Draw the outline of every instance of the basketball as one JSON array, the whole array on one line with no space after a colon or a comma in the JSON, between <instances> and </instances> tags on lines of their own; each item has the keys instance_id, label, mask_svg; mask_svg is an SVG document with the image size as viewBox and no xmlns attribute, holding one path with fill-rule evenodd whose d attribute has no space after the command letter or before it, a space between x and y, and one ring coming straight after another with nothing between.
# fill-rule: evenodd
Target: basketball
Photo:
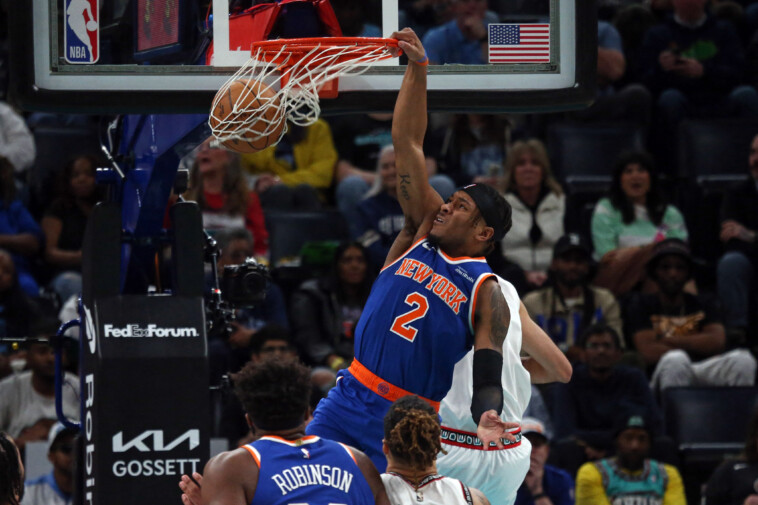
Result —
<instances>
[{"instance_id":1,"label":"basketball","mask_svg":"<svg viewBox=\"0 0 758 505\"><path fill-rule=\"evenodd\" d=\"M222 144L229 150L241 153L250 153L259 151L275 144L279 139L285 124L284 117L280 110L280 102L274 91L258 80L238 79L221 88L214 98L209 122L215 136L221 138L234 134L237 138L223 140Z\"/></svg>"},{"instance_id":2,"label":"basketball","mask_svg":"<svg viewBox=\"0 0 758 505\"><path fill-rule=\"evenodd\" d=\"M89 20L86 25L86 29L89 31L93 31L97 29L98 25L96 21L92 20Z\"/></svg>"}]
</instances>

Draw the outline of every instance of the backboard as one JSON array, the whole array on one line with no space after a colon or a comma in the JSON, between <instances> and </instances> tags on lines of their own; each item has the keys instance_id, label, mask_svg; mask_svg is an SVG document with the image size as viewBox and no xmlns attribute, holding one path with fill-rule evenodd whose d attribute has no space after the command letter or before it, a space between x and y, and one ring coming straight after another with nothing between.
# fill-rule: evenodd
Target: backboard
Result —
<instances>
[{"instance_id":1,"label":"backboard","mask_svg":"<svg viewBox=\"0 0 758 505\"><path fill-rule=\"evenodd\" d=\"M240 10L262 1L258 0L30 0L11 3L11 92L27 109L100 113L112 112L181 113L207 112L216 91L251 54L243 35L253 25L261 24ZM330 0L344 36L388 36L400 27L411 26L421 35L433 64L429 66L429 109L435 111L478 112L520 112L561 110L585 106L594 98L597 46L595 3L577 0L402 0ZM323 112L392 111L406 63L401 57L378 63L361 75L340 79L338 98L321 101ZM319 30L323 20L317 18L312 27L294 12L308 2L285 1L292 23L276 22L270 35L309 36L308 30Z\"/></svg>"}]
</instances>

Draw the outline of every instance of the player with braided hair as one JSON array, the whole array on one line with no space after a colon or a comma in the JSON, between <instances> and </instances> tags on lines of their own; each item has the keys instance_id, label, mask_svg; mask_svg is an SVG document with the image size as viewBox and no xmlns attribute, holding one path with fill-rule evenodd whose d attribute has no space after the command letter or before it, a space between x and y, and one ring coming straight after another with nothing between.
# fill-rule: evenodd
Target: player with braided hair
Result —
<instances>
[{"instance_id":1,"label":"player with braided hair","mask_svg":"<svg viewBox=\"0 0 758 505\"><path fill-rule=\"evenodd\" d=\"M381 476L388 495L393 505L419 504L432 505L489 505L487 498L477 489L468 487L460 481L437 474L436 456L442 450L440 439L440 425L436 412L428 403L416 396L409 395L401 398L393 403L384 419L384 430L383 451L387 459L387 472Z\"/></svg>"},{"instance_id":2,"label":"player with braided hair","mask_svg":"<svg viewBox=\"0 0 758 505\"><path fill-rule=\"evenodd\" d=\"M17 448L11 437L4 432L0 432L0 505L18 505L23 494L24 486L24 468Z\"/></svg>"}]
</instances>

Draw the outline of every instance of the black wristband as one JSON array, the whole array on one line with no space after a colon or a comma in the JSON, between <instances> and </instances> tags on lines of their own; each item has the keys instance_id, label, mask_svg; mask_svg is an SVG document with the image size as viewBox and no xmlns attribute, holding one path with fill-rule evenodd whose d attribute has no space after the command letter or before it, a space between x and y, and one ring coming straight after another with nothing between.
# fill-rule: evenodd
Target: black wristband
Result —
<instances>
[{"instance_id":1,"label":"black wristband","mask_svg":"<svg viewBox=\"0 0 758 505\"><path fill-rule=\"evenodd\" d=\"M481 349L474 352L473 363L473 391L471 407L471 411L474 422L478 425L484 412L495 409L498 415L502 412L504 400L501 380L503 359L502 354L490 349Z\"/></svg>"}]
</instances>

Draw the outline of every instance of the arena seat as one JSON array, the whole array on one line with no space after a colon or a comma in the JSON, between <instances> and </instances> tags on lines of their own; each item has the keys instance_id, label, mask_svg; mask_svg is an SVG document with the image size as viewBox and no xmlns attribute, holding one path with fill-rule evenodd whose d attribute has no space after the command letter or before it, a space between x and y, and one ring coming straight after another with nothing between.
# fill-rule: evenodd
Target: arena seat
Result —
<instances>
[{"instance_id":1,"label":"arena seat","mask_svg":"<svg viewBox=\"0 0 758 505\"><path fill-rule=\"evenodd\" d=\"M297 256L306 242L319 241L342 241L349 237L348 226L342 214L336 210L324 210L316 212L287 212L283 211L267 212L265 216L269 237L270 260L272 265L276 265L283 258Z\"/></svg>"},{"instance_id":2,"label":"arena seat","mask_svg":"<svg viewBox=\"0 0 758 505\"><path fill-rule=\"evenodd\" d=\"M748 157L751 141L758 132L758 119L730 118L728 119L691 120L682 122L679 128L678 145L678 166L679 176L696 182L701 186L710 190L722 189L732 182L744 178L748 170Z\"/></svg>"},{"instance_id":3,"label":"arena seat","mask_svg":"<svg viewBox=\"0 0 758 505\"><path fill-rule=\"evenodd\" d=\"M548 147L554 174L566 183L567 189L570 193L605 187L610 183L614 163L619 154L625 150L641 150L645 148L643 128L633 124L613 122L615 123L555 123L550 126L547 133Z\"/></svg>"},{"instance_id":4,"label":"arena seat","mask_svg":"<svg viewBox=\"0 0 758 505\"><path fill-rule=\"evenodd\" d=\"M682 387L663 390L662 401L666 434L673 438L679 450L681 465L680 470L687 486L687 497L689 503L699 503L699 485L705 483L713 471L725 456L739 454L743 448L747 434L748 422L758 399L758 387Z\"/></svg>"}]
</instances>

